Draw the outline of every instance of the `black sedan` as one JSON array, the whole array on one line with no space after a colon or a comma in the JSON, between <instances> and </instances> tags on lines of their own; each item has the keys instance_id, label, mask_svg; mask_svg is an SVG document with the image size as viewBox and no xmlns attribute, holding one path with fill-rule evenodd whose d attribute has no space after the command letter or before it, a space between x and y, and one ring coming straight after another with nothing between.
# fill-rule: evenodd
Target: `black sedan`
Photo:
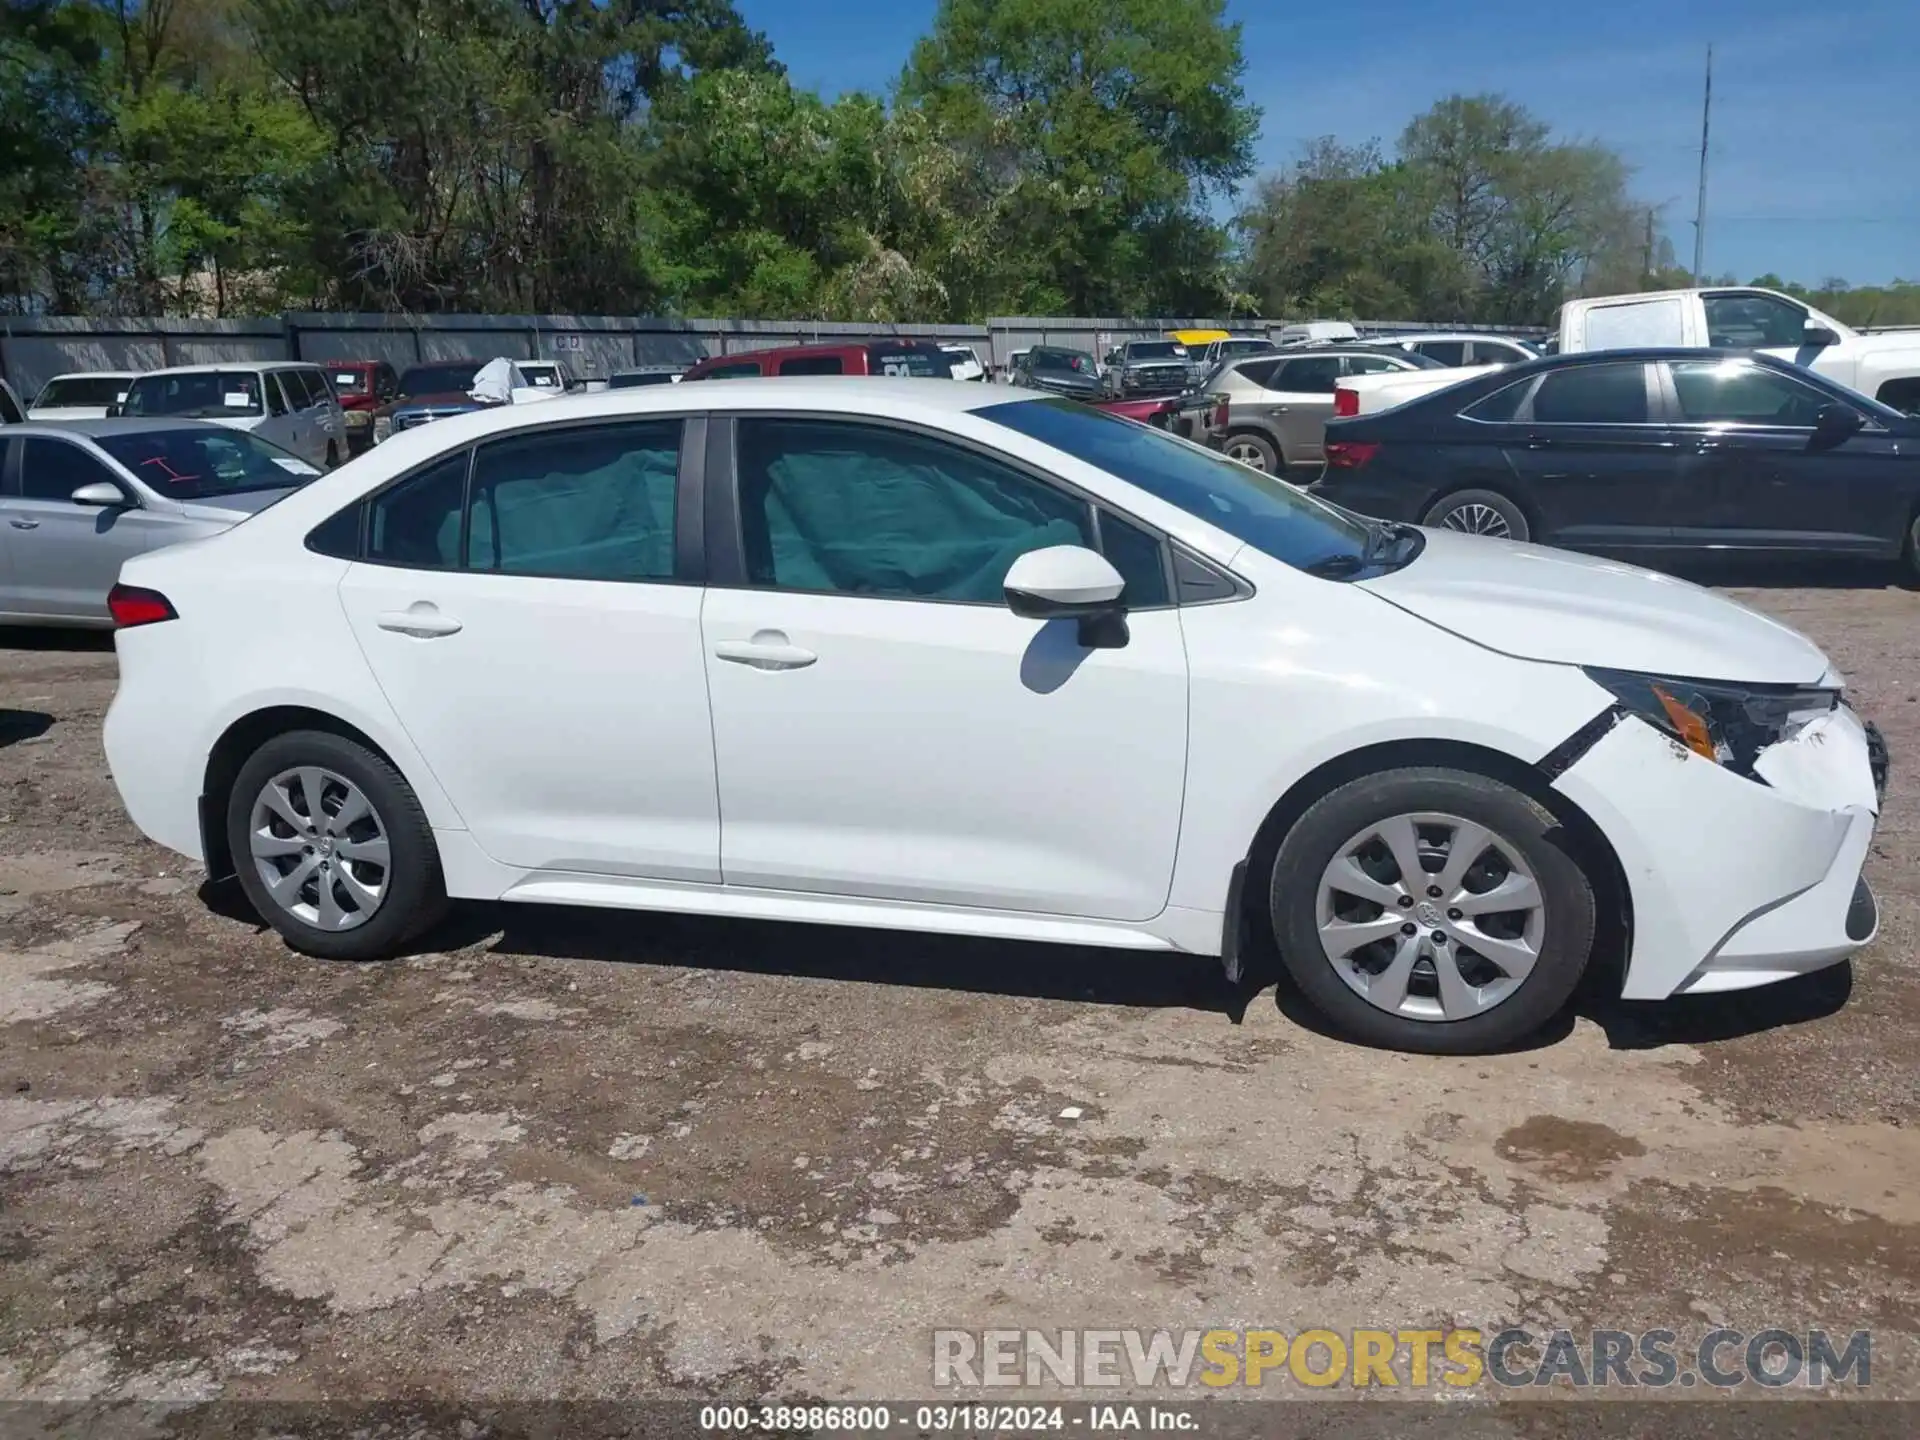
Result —
<instances>
[{"instance_id":1,"label":"black sedan","mask_svg":"<svg viewBox=\"0 0 1920 1440\"><path fill-rule=\"evenodd\" d=\"M1765 355L1710 349L1609 351L1550 357L1492 372L1376 414L1332 421L1327 425L1327 469L1312 493L1362 514L1598 552L1703 550L1900 557L1920 576L1920 422L1819 375Z\"/></svg>"}]
</instances>

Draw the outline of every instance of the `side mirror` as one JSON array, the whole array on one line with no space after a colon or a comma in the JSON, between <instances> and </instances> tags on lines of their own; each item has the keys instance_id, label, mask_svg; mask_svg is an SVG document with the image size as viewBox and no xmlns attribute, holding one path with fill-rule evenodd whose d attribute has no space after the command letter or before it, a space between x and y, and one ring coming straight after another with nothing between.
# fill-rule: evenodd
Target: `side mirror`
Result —
<instances>
[{"instance_id":1,"label":"side mirror","mask_svg":"<svg viewBox=\"0 0 1920 1440\"><path fill-rule=\"evenodd\" d=\"M1060 545L1024 553L1011 565L1003 585L1007 605L1016 615L1036 619L1074 618L1079 621L1079 641L1086 648L1122 648L1129 642L1123 602L1124 579L1109 561L1096 552L1079 545Z\"/></svg>"},{"instance_id":2,"label":"side mirror","mask_svg":"<svg viewBox=\"0 0 1920 1440\"><path fill-rule=\"evenodd\" d=\"M128 508L131 503L125 493L116 485L108 481L97 481L78 487L69 497L73 504L98 508Z\"/></svg>"},{"instance_id":3,"label":"side mirror","mask_svg":"<svg viewBox=\"0 0 1920 1440\"><path fill-rule=\"evenodd\" d=\"M1818 348L1839 344L1839 336L1833 329L1809 319L1805 326L1803 336L1803 345Z\"/></svg>"},{"instance_id":4,"label":"side mirror","mask_svg":"<svg viewBox=\"0 0 1920 1440\"><path fill-rule=\"evenodd\" d=\"M1865 427L1865 417L1848 405L1829 403L1821 407L1815 416L1814 439L1818 445L1839 445Z\"/></svg>"}]
</instances>

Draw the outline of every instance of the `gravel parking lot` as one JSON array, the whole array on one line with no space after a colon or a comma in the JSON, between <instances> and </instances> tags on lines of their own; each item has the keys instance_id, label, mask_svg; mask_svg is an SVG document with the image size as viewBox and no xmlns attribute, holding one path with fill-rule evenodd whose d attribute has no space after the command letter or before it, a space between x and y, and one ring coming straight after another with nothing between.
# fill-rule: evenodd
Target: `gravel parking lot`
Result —
<instances>
[{"instance_id":1,"label":"gravel parking lot","mask_svg":"<svg viewBox=\"0 0 1920 1440\"><path fill-rule=\"evenodd\" d=\"M1874 1394L1920 1398L1920 1145L1907 1125L1920 1083L1920 782L1920 593L1798 574L1793 585L1736 591L1828 646L1893 749L1893 786L1868 871L1882 901L1882 935L1853 965L1762 992L1644 1007L1594 1000L1525 1052L1469 1061L1378 1054L1322 1036L1286 993L1226 986L1213 963L997 943L578 911L464 909L411 960L362 968L302 959L129 826L104 768L98 731L115 682L111 646L82 636L0 638L0 1398L928 1396L935 1327L1190 1326L1356 1327L1872 1330Z\"/></svg>"}]
</instances>

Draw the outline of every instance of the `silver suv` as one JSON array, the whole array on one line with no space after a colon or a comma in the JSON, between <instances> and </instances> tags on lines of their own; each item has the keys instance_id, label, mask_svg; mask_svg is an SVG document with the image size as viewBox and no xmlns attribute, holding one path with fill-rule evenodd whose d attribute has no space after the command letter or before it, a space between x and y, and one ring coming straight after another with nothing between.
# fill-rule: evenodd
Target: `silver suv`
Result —
<instances>
[{"instance_id":1,"label":"silver suv","mask_svg":"<svg viewBox=\"0 0 1920 1440\"><path fill-rule=\"evenodd\" d=\"M1300 469L1317 473L1324 462L1324 428L1333 414L1335 382L1344 377L1390 371L1437 368L1436 363L1418 355L1348 343L1291 347L1274 354L1253 356L1226 362L1203 382L1201 389L1228 397L1228 415L1223 447L1228 456L1261 471L1283 475Z\"/></svg>"}]
</instances>

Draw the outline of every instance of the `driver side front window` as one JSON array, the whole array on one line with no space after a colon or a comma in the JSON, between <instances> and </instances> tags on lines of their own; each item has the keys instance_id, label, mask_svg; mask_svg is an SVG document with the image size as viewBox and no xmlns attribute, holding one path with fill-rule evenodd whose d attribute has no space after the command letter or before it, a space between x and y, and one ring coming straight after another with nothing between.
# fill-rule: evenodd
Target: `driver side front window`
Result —
<instances>
[{"instance_id":1,"label":"driver side front window","mask_svg":"<svg viewBox=\"0 0 1920 1440\"><path fill-rule=\"evenodd\" d=\"M1760 348L1799 348L1804 342L1808 313L1804 308L1773 296L1733 293L1706 296L1703 300L1707 323L1709 344L1719 347L1751 349Z\"/></svg>"}]
</instances>

